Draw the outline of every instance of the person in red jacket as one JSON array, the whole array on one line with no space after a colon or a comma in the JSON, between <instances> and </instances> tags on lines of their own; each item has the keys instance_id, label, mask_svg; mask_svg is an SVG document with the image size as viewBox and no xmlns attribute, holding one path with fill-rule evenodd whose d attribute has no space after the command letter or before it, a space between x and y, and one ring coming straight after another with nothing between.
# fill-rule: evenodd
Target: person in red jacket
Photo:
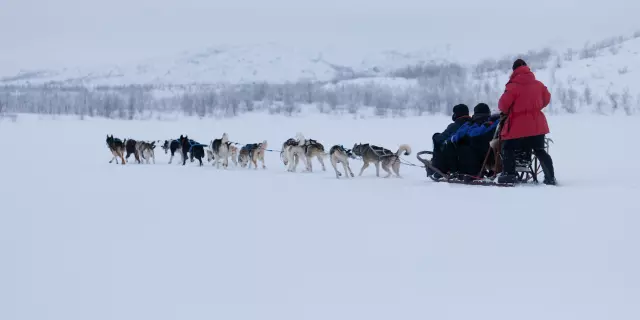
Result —
<instances>
[{"instance_id":1,"label":"person in red jacket","mask_svg":"<svg viewBox=\"0 0 640 320\"><path fill-rule=\"evenodd\" d=\"M497 181L503 183L511 183L516 181L515 162L515 151L525 149L532 150L541 163L544 175L544 183L551 186L556 184L552 159L545 149L545 135L550 132L546 118L542 110L549 104L551 96L546 86L536 78L523 59L517 59L514 63L512 68L513 72L499 101L498 106L500 112L507 116L500 133L500 137L502 141L503 172Z\"/></svg>"}]
</instances>

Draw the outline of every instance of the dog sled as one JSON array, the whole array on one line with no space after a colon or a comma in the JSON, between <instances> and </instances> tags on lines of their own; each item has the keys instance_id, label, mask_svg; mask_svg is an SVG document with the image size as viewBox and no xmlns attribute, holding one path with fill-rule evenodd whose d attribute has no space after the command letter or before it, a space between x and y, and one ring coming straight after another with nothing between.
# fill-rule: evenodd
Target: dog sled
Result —
<instances>
[{"instance_id":1,"label":"dog sled","mask_svg":"<svg viewBox=\"0 0 640 320\"><path fill-rule=\"evenodd\" d=\"M425 155L433 155L433 151L421 151L416 154L417 159L423 164L428 176L430 170L439 174L442 178L436 181L460 184L490 186L513 187L519 184L538 183L538 177L542 170L542 164L531 149L525 150L516 150L515 154L516 174L516 183L500 183L497 178L502 170L502 160L500 152L502 141L498 140L496 145L489 148L479 173L475 175L463 174L445 174L432 164L431 159L427 159ZM549 138L545 138L545 148L548 154L550 145L554 141ZM504 119L502 119L494 134L494 140L498 137Z\"/></svg>"}]
</instances>

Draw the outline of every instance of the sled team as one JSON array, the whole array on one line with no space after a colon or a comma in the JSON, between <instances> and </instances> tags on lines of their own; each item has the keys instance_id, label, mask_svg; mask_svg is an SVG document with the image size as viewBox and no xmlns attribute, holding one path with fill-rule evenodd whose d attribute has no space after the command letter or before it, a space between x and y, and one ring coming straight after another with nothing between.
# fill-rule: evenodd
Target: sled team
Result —
<instances>
[{"instance_id":1,"label":"sled team","mask_svg":"<svg viewBox=\"0 0 640 320\"><path fill-rule=\"evenodd\" d=\"M370 144L355 144L352 149L348 149L341 145L335 145L330 148L329 153L325 152L324 146L319 142L313 139L306 139L301 133L297 133L296 138L290 138L283 143L280 157L289 172L295 172L301 159L306 171L313 172L312 159L316 157L322 167L322 171L327 171L323 160L328 156L338 179L343 175L338 169L338 164L342 165L347 176L355 177L349 165L349 159L362 158L364 162L359 174L361 176L366 168L372 163L376 166L376 176L380 176L380 167L388 174L384 177L389 177L393 174L400 178L400 154L408 155L412 152L410 146L406 144L401 145L396 153L390 150ZM188 158L193 162L197 159L202 167L205 153L209 162L213 161L213 165L219 168L221 163L225 169L229 164L229 157L236 166L251 168L251 163L256 170L260 160L262 169L266 169L265 160L265 153L268 145L266 140L259 143L246 144L239 151L235 144L229 141L227 133L223 133L222 138L212 140L208 146L190 139L182 134L179 139L171 140L165 140L162 146L166 154L170 154L169 164L171 164L174 156L177 152L181 157L182 164L185 165ZM131 154L135 155L136 162L141 163L141 158L148 163L151 158L155 164L154 150L158 141L148 142L129 139L122 140L108 135L106 141L113 156L109 163L120 158L122 164L125 164Z\"/></svg>"},{"instance_id":2,"label":"sled team","mask_svg":"<svg viewBox=\"0 0 640 320\"><path fill-rule=\"evenodd\" d=\"M491 177L501 184L514 184L518 178L517 169L522 157L533 153L540 162L544 175L544 184L556 185L552 159L545 149L546 135L550 132L543 110L550 102L551 96L546 86L536 78L523 59L517 59L512 66L512 73L498 104L499 114L492 115L489 106L483 102L476 105L471 116L467 106L461 103L453 107L452 121L444 131L432 135L433 148L431 161L418 158L426 164L427 176L436 181L466 178L480 179ZM389 178L393 174L400 177L401 154L410 155L411 147L405 143L395 152L377 145L357 143L350 150L341 145L333 145L327 154L323 145L298 133L295 137L287 140L281 146L280 157L289 172L295 172L300 160L307 171L312 171L312 159L316 157L325 172L324 158L329 157L337 178L342 176L336 165L341 164L347 177L354 175L349 165L349 159L361 158L363 162L359 175L372 163L376 168L376 176L380 176L381 166ZM207 145L189 139L186 135L174 140L165 140L162 146L166 154L171 153L169 164L177 151L180 155L184 166L189 155L191 162L197 159L201 167L204 156L217 167L228 167L230 158L235 165L257 169L258 163L265 169L264 159L267 148L267 141L247 144L238 149L229 139L228 134L224 133L221 138L214 139ZM123 165L132 153L137 162L155 160L154 151L156 142L137 141L130 139L120 140L110 135L106 141L113 156L109 163L120 158Z\"/></svg>"}]
</instances>

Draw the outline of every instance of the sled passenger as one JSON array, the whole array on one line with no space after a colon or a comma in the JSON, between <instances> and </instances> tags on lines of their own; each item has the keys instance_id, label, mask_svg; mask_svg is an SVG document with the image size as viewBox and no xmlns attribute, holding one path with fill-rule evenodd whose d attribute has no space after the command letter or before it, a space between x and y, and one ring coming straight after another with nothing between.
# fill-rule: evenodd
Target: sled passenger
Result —
<instances>
[{"instance_id":1,"label":"sled passenger","mask_svg":"<svg viewBox=\"0 0 640 320\"><path fill-rule=\"evenodd\" d=\"M432 136L433 148L433 153L432 162L434 166L445 173L449 172L448 163L451 163L451 158L456 155L450 151L453 145L449 146L451 136L463 125L472 119L469 115L469 108L464 104L459 104L453 107L452 121L442 133L436 133ZM440 178L440 175L431 170L427 170L427 175L436 180Z\"/></svg>"},{"instance_id":2,"label":"sled passenger","mask_svg":"<svg viewBox=\"0 0 640 320\"><path fill-rule=\"evenodd\" d=\"M489 144L493 136L499 121L499 115L492 116L489 106L484 103L479 103L474 109L474 113L470 121L461 126L450 139L450 140L456 148L456 156L457 163L451 167L452 172L456 172L469 175L475 175L479 174L486 155L489 150Z\"/></svg>"},{"instance_id":3,"label":"sled passenger","mask_svg":"<svg viewBox=\"0 0 640 320\"><path fill-rule=\"evenodd\" d=\"M549 104L551 96L546 86L536 78L523 59L517 59L512 66L512 73L506 87L505 91L499 100L498 108L507 118L501 129L503 173L498 179L498 183L513 183L516 179L516 165L515 154L516 150L533 150L534 154L540 161L544 176L543 184L552 185L556 184L552 159L545 149L545 135L550 132L546 118L542 110Z\"/></svg>"}]
</instances>

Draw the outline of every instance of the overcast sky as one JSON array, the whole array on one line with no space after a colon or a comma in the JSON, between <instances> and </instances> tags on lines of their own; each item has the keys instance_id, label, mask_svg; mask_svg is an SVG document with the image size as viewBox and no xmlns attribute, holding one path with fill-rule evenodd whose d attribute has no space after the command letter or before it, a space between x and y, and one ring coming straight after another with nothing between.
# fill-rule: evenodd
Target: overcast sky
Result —
<instances>
[{"instance_id":1,"label":"overcast sky","mask_svg":"<svg viewBox=\"0 0 640 320\"><path fill-rule=\"evenodd\" d=\"M100 0L0 0L0 67L82 66L125 61L136 61L143 58L180 52L186 49L201 48L216 44L274 41L305 46L310 43L339 44L346 47L367 44L376 47L396 48L400 50L425 48L450 44L453 50L465 58L481 58L498 53L503 54L569 40L580 41L627 33L640 28L637 15L640 10L640 0L536 0L524 5L512 0L315 0Z\"/></svg>"}]
</instances>

